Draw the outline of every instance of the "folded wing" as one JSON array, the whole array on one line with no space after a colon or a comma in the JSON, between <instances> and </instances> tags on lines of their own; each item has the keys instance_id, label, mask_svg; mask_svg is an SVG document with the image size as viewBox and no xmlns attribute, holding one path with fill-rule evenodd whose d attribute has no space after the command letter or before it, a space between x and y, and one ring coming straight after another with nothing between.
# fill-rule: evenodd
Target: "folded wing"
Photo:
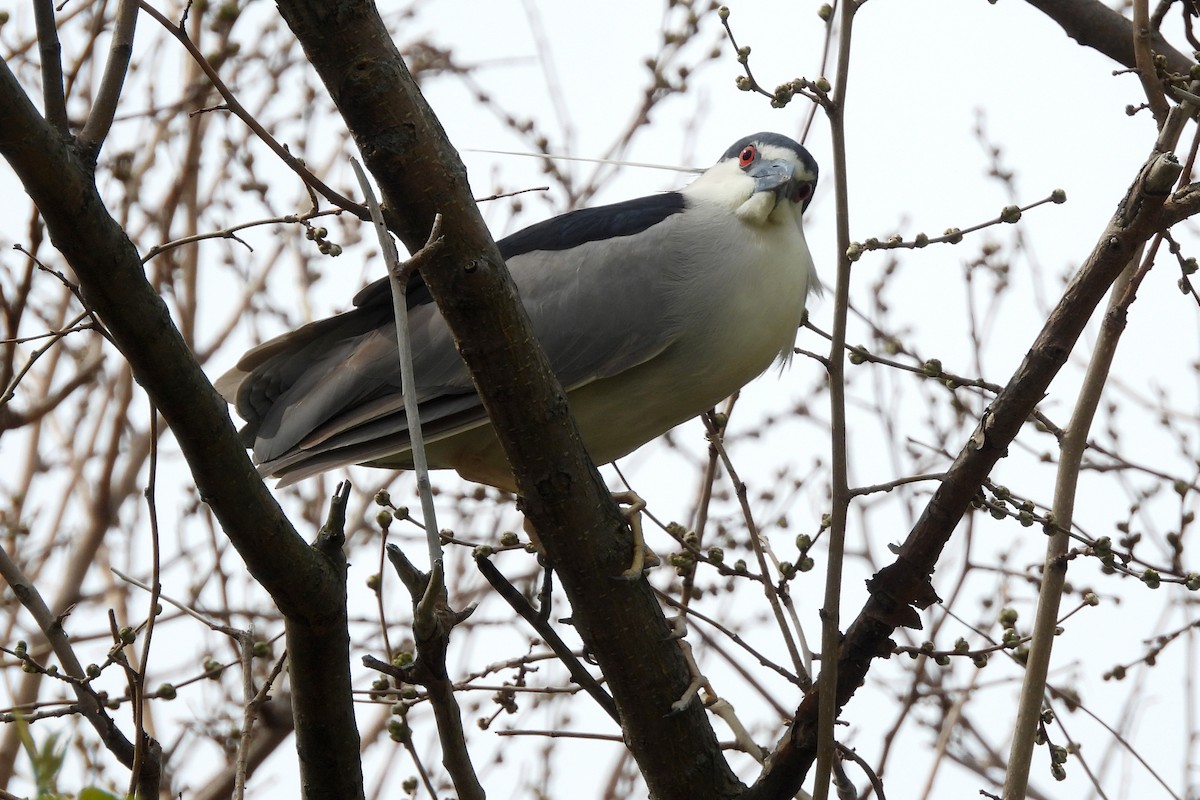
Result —
<instances>
[{"instance_id":1,"label":"folded wing","mask_svg":"<svg viewBox=\"0 0 1200 800\"><path fill-rule=\"evenodd\" d=\"M408 466L408 419L402 395L390 286L385 278L366 287L355 297L353 310L302 327L252 349L216 385L246 421L242 436L263 473L295 479L344 464L382 461L399 466ZM665 309L661 280L663 251L647 249L645 238L631 236L655 225L671 227L684 202L677 192L572 212L523 230L499 242L537 337L566 390L618 374L651 358L669 345L676 329ZM407 288L421 424L427 441L432 443L487 423L486 415L443 319L418 274ZM661 245L671 237L652 237Z\"/></svg>"}]
</instances>

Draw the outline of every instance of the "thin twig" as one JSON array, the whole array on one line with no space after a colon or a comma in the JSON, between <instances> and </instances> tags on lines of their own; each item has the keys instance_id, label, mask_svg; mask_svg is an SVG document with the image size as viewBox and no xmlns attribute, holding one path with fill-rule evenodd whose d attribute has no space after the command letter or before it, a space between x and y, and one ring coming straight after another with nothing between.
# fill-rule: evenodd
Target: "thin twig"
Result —
<instances>
[{"instance_id":1,"label":"thin twig","mask_svg":"<svg viewBox=\"0 0 1200 800\"><path fill-rule=\"evenodd\" d=\"M888 493L899 487L921 482L934 481L940 481L944 479L946 473L927 473L902 477L883 483L852 488L850 492L851 498L882 492Z\"/></svg>"},{"instance_id":2,"label":"thin twig","mask_svg":"<svg viewBox=\"0 0 1200 800\"><path fill-rule=\"evenodd\" d=\"M247 729L253 721L250 715L250 700L254 696L253 677L253 627L237 637L239 657L241 667L243 698L243 732ZM240 738L235 760L233 800L243 800L247 773L247 756L249 741L245 736Z\"/></svg>"},{"instance_id":3,"label":"thin twig","mask_svg":"<svg viewBox=\"0 0 1200 800\"><path fill-rule=\"evenodd\" d=\"M121 732L108 714L97 696L87 683L86 673L61 625L61 620L52 614L37 590L0 544L0 576L32 617L49 642L63 669L76 696L80 713L94 728L107 749L126 767L133 767L134 746ZM154 793L146 796L157 796L157 786ZM142 769L143 774L148 772L147 768Z\"/></svg>"},{"instance_id":4,"label":"thin twig","mask_svg":"<svg viewBox=\"0 0 1200 800\"><path fill-rule=\"evenodd\" d=\"M782 637L792 660L795 672L806 685L812 681L803 665L803 661L784 615L778 593L769 577L769 569L763 549L759 531L748 503L745 484L741 481L723 445L719 430L711 414L706 414L701 417L708 431L710 441L715 448L735 489L747 527L751 545L759 564L760 571L764 577L763 584L765 594L771 607Z\"/></svg>"},{"instance_id":5,"label":"thin twig","mask_svg":"<svg viewBox=\"0 0 1200 800\"><path fill-rule=\"evenodd\" d=\"M235 783L233 798L240 800L244 797L245 783L250 773L254 739L253 732L262 705L270 699L269 693L286 663L287 655L285 651L277 660L266 680L258 690L254 692L252 665L254 641L252 629L244 632L240 639L242 656L244 700L243 721L239 739L234 773Z\"/></svg>"},{"instance_id":6,"label":"thin twig","mask_svg":"<svg viewBox=\"0 0 1200 800\"><path fill-rule=\"evenodd\" d=\"M1024 213L1047 203L1061 204L1066 202L1067 196L1064 190L1054 190L1050 195L1023 206L1012 205L1005 207L997 217L962 229L954 227L948 228L942 236L932 237L920 232L912 241L902 239L898 234L883 241L873 237L861 242L850 243L853 261L863 251L906 249L920 249L932 244L942 243L959 244L965 236L1000 224L1014 224L1020 220Z\"/></svg>"},{"instance_id":7,"label":"thin twig","mask_svg":"<svg viewBox=\"0 0 1200 800\"><path fill-rule=\"evenodd\" d=\"M158 599L171 605L205 625L212 630L232 636L236 636L237 630L204 616L200 612L165 594L160 594ZM151 585L130 576L111 566L110 571L120 579L130 584L149 592L153 591Z\"/></svg>"},{"instance_id":8,"label":"thin twig","mask_svg":"<svg viewBox=\"0 0 1200 800\"><path fill-rule=\"evenodd\" d=\"M1157 124L1161 128L1166 119L1169 108L1154 62L1150 38L1153 32L1150 27L1148 7L1148 0L1132 0L1133 12L1133 51L1136 64L1136 70L1147 99L1148 106Z\"/></svg>"},{"instance_id":9,"label":"thin twig","mask_svg":"<svg viewBox=\"0 0 1200 800\"><path fill-rule=\"evenodd\" d=\"M842 0L839 9L840 32L832 101L828 108L833 153L838 263L834 305L834 317L828 365L831 418L831 506L825 591L822 607L821 669L818 680L817 760L814 781L815 800L827 800L835 753L834 727L838 708L837 688L841 638L840 621L841 586L848 511L851 498L848 480L845 380L845 348L851 271L845 113L848 90L852 29L857 3L852 0Z\"/></svg>"},{"instance_id":10,"label":"thin twig","mask_svg":"<svg viewBox=\"0 0 1200 800\"><path fill-rule=\"evenodd\" d=\"M181 43L223 98L229 110L241 119L302 181L330 202L366 220L369 216L366 209L332 189L308 170L304 163L290 153L288 149L277 141L241 104L220 77L216 70L190 38L182 24L173 23L145 0L138 0L139 6L156 20L175 38Z\"/></svg>"},{"instance_id":11,"label":"thin twig","mask_svg":"<svg viewBox=\"0 0 1200 800\"><path fill-rule=\"evenodd\" d=\"M416 480L421 503L431 568L442 558L442 554L419 414L419 399L415 376L411 338L408 321L407 290L409 277L441 247L444 241L441 235L442 215L436 214L425 245L403 264L400 263L395 244L386 226L381 208L363 168L355 158L350 160L360 185L385 259L391 285L406 423Z\"/></svg>"},{"instance_id":12,"label":"thin twig","mask_svg":"<svg viewBox=\"0 0 1200 800\"><path fill-rule=\"evenodd\" d=\"M71 328L51 334L54 338L51 342L35 351L26 364L13 379L8 389L0 398L0 432L36 422L59 406L65 399L77 389L93 380L105 361L104 352L98 346L88 359L76 369L71 378L51 392L30 403L20 410L15 410L5 407L13 398L20 380L26 376L34 364L42 355L67 334L84 328Z\"/></svg>"},{"instance_id":13,"label":"thin twig","mask_svg":"<svg viewBox=\"0 0 1200 800\"><path fill-rule=\"evenodd\" d=\"M1059 612L1067 571L1067 551L1080 469L1089 431L1107 380L1116 348L1125 325L1124 291L1138 269L1138 258L1133 258L1111 288L1108 309L1070 421L1062 437L1052 516L1057 530L1049 536L1032 637L1014 730L1004 789L1004 800L1019 800L1025 796L1037 729L1040 719L1050 658L1057 631Z\"/></svg>"},{"instance_id":14,"label":"thin twig","mask_svg":"<svg viewBox=\"0 0 1200 800\"><path fill-rule=\"evenodd\" d=\"M1084 703L1074 703L1077 710L1085 714L1112 736L1116 743L1143 767L1147 772L1173 800L1183 800L1160 774L1154 768L1131 742L1116 729L1093 711ZM1062 728L1070 741L1077 741L1068 735L1062 722L1062 713L1055 713L1055 724ZM1051 694L1066 697L1067 693L1050 685ZM1136 697L1132 697L1133 703L1137 702Z\"/></svg>"},{"instance_id":15,"label":"thin twig","mask_svg":"<svg viewBox=\"0 0 1200 800\"><path fill-rule=\"evenodd\" d=\"M852 761L860 767L867 776L872 786L872 788L880 800L886 800L883 784L881 780L865 759L858 755L856 751L839 743L837 745L838 752L844 757Z\"/></svg>"},{"instance_id":16,"label":"thin twig","mask_svg":"<svg viewBox=\"0 0 1200 800\"><path fill-rule=\"evenodd\" d=\"M134 766L131 771L130 795L133 795L140 779L141 767L145 757L145 748L150 741L146 734L145 716L146 712L145 680L148 667L155 622L159 609L161 555L156 496L158 458L159 418L157 410L152 400L149 405L150 421L150 448L147 485L144 494L146 500L151 542L151 585L148 611L140 658L140 668L134 677L133 710L135 730Z\"/></svg>"},{"instance_id":17,"label":"thin twig","mask_svg":"<svg viewBox=\"0 0 1200 800\"><path fill-rule=\"evenodd\" d=\"M253 250L245 241L235 235L239 231L253 227L276 224L297 224L322 216L342 214L342 209L326 209L322 210L313 210L300 215L292 214L241 223L216 231L210 231L186 236L153 246L142 259L143 264L164 253L181 246L210 239L223 238L234 240Z\"/></svg>"},{"instance_id":18,"label":"thin twig","mask_svg":"<svg viewBox=\"0 0 1200 800\"><path fill-rule=\"evenodd\" d=\"M656 589L656 593L661 600L691 617L701 620L714 628L757 660L760 665L773 671L785 679L804 690L804 683L801 678L772 661L748 644L742 637L713 618L702 613L661 591Z\"/></svg>"},{"instance_id":19,"label":"thin twig","mask_svg":"<svg viewBox=\"0 0 1200 800\"><path fill-rule=\"evenodd\" d=\"M477 567L494 589L522 618L526 620L566 667L574 682L587 692L614 721L620 724L620 719L613 699L583 666L570 648L557 633L525 599L486 557L477 557L475 561Z\"/></svg>"}]
</instances>

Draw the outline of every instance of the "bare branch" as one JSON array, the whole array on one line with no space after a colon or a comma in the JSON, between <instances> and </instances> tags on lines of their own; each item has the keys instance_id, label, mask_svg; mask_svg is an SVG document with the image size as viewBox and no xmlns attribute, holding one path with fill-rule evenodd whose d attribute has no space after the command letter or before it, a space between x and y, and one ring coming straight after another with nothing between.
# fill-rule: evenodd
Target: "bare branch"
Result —
<instances>
[{"instance_id":1,"label":"bare branch","mask_svg":"<svg viewBox=\"0 0 1200 800\"><path fill-rule=\"evenodd\" d=\"M68 125L61 58L61 45L58 38L53 0L36 0L33 4L37 28L42 77L44 110L46 121L59 133L63 135L68 134Z\"/></svg>"},{"instance_id":2,"label":"bare branch","mask_svg":"<svg viewBox=\"0 0 1200 800\"><path fill-rule=\"evenodd\" d=\"M136 764L134 745L125 737L105 710L100 700L87 683L88 678L58 618L52 614L38 591L4 549L0 546L0 575L37 624L58 658L76 696L81 712L96 731L104 745L122 764L132 769ZM161 770L159 759L161 748L154 740L148 740L139 771L132 776L142 797L157 797Z\"/></svg>"},{"instance_id":3,"label":"bare branch","mask_svg":"<svg viewBox=\"0 0 1200 800\"><path fill-rule=\"evenodd\" d=\"M1025 796L1036 735L1042 709L1050 658L1060 621L1058 617L1067 571L1067 554L1081 464L1091 426L1105 386L1120 337L1124 331L1127 308L1123 307L1123 294L1138 267L1139 259L1135 254L1112 287L1107 313L1070 420L1061 441L1059 465L1056 478L1053 520L1058 531L1049 536L1033 631L1005 780L1005 798L1012 800Z\"/></svg>"},{"instance_id":4,"label":"bare branch","mask_svg":"<svg viewBox=\"0 0 1200 800\"><path fill-rule=\"evenodd\" d=\"M1151 48L1151 38L1153 31L1150 26L1148 0L1133 0L1133 47L1137 74L1147 98L1147 103L1156 122L1161 127L1165 121L1168 111L1168 105L1154 60L1154 55Z\"/></svg>"},{"instance_id":5,"label":"bare branch","mask_svg":"<svg viewBox=\"0 0 1200 800\"><path fill-rule=\"evenodd\" d=\"M354 214L362 219L370 219L365 207L341 195L311 173L305 165L271 135L237 99L208 60L192 41L183 25L173 23L144 0L137 0L139 6L157 21L181 43L209 79L225 101L230 111L240 118L304 183L332 203Z\"/></svg>"},{"instance_id":6,"label":"bare branch","mask_svg":"<svg viewBox=\"0 0 1200 800\"><path fill-rule=\"evenodd\" d=\"M451 631L474 611L473 606L458 612L450 607L440 559L435 560L430 573L421 572L409 561L401 549L389 544L387 551L388 558L410 594L414 609L413 630L417 653L416 661L409 668L396 668L370 656L364 657L364 664L392 675L404 681L425 687L428 701L434 713L444 766L450 775L459 797L469 800L483 800L485 793L477 777L466 743L460 708L454 695L454 685L447 675L446 653Z\"/></svg>"},{"instance_id":7,"label":"bare branch","mask_svg":"<svg viewBox=\"0 0 1200 800\"><path fill-rule=\"evenodd\" d=\"M842 637L840 624L842 584L846 532L851 496L848 475L848 443L847 439L845 353L852 260L850 247L849 192L845 115L851 55L851 34L858 4L852 0L843 0L838 9L839 33L832 101L828 105L833 155L838 260L833 323L829 355L826 361L830 388L831 448L831 476L832 490L825 589L822 603L821 670L817 680L817 723L814 742L817 767L814 786L816 800L824 800L828 795L835 754L834 727L839 704L836 689L841 668L838 650Z\"/></svg>"},{"instance_id":8,"label":"bare branch","mask_svg":"<svg viewBox=\"0 0 1200 800\"><path fill-rule=\"evenodd\" d=\"M78 146L94 158L99 151L110 130L116 114L118 102L131 59L138 8L137 0L119 0L108 60L97 94L87 121L77 137Z\"/></svg>"},{"instance_id":9,"label":"bare branch","mask_svg":"<svg viewBox=\"0 0 1200 800\"><path fill-rule=\"evenodd\" d=\"M355 158L350 160L364 195L388 273L396 332L398 357L407 428L410 440L414 474L416 478L431 568L442 559L441 547L420 415L420 405L413 361L412 338L409 322L407 293L410 278L443 246L442 216L436 213L426 242L402 266L391 234L387 229L382 210L363 168Z\"/></svg>"},{"instance_id":10,"label":"bare branch","mask_svg":"<svg viewBox=\"0 0 1200 800\"><path fill-rule=\"evenodd\" d=\"M898 558L868 581L871 596L842 641L838 660L837 707L844 706L861 684L873 659L892 651L891 634L898 627L921 628L916 608L925 608L939 600L929 580L941 552L984 479L1005 452L1057 374L1102 297L1135 253L1170 217L1166 199L1180 168L1172 156L1159 154L1157 143L1113 218L1051 314L1016 373L987 410L899 551ZM754 799L776 797L797 787L816 755L819 691L805 697L769 766L745 797Z\"/></svg>"},{"instance_id":11,"label":"bare branch","mask_svg":"<svg viewBox=\"0 0 1200 800\"><path fill-rule=\"evenodd\" d=\"M1060 25L1068 36L1083 46L1092 48L1130 69L1137 68L1138 63L1134 50L1133 24L1130 20L1098 0L1026 0L1030 5L1041 11ZM1170 44L1157 30L1150 35L1150 47L1154 52L1166 57L1168 69L1186 75L1193 61Z\"/></svg>"},{"instance_id":12,"label":"bare branch","mask_svg":"<svg viewBox=\"0 0 1200 800\"><path fill-rule=\"evenodd\" d=\"M286 618L297 735L303 778L314 796L362 797L361 767L351 693L346 605L346 561L341 548L313 549L303 542L259 477L232 426L225 401L216 393L176 328L161 297L148 282L135 246L103 205L86 162L40 118L6 64L0 62L0 104L7 110L0 118L0 153L8 160L41 213L55 243L75 272L88 305L106 325L114 343L129 361L131 369L171 427L195 479L198 490L255 576L273 597Z\"/></svg>"},{"instance_id":13,"label":"bare branch","mask_svg":"<svg viewBox=\"0 0 1200 800\"><path fill-rule=\"evenodd\" d=\"M620 723L618 713L611 697L583 666L570 648L550 625L508 581L488 557L480 555L475 560L477 567L493 588L522 618L526 620L566 667L574 682L585 690L615 722Z\"/></svg>"},{"instance_id":14,"label":"bare branch","mask_svg":"<svg viewBox=\"0 0 1200 800\"><path fill-rule=\"evenodd\" d=\"M524 511L572 603L574 625L602 668L625 727L625 736L642 769L651 793L660 798L691 797L700 786L714 798L736 795L741 785L726 762L705 712L696 703L677 716L665 713L690 682L686 667L652 591L644 580L613 583L628 564L630 535L601 478L585 454L563 393L538 348L512 282L471 197L462 165L405 66L375 8L362 0L333 7L317 0L285 0L279 7L331 94L382 191L390 227L413 252L424 243L437 213L445 219L446 243L422 276L453 334L503 446L521 492ZM615 619L634 619L635 624L613 625Z\"/></svg>"}]
</instances>

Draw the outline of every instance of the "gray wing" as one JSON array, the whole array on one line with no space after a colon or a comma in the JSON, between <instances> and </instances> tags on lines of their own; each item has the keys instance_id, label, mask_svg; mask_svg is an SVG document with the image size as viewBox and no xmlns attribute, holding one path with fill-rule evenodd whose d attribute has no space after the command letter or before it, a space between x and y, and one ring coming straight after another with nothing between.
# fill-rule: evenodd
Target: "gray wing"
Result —
<instances>
[{"instance_id":1,"label":"gray wing","mask_svg":"<svg viewBox=\"0 0 1200 800\"><path fill-rule=\"evenodd\" d=\"M409 446L407 418L401 391L395 328L386 282L377 282L355 297L358 308L278 337L248 352L216 385L247 422L241 435L265 474L281 475L301 469L306 475L345 464L384 460L403 466ZM621 372L654 357L670 344L677 326L666 312L664 243L677 218L670 216L659 222L665 236L624 236L572 244L571 249L530 251L508 256L508 263L537 337L564 387L568 390ZM421 420L426 439L433 442L486 423L486 415L442 317L432 302L419 302L409 310Z\"/></svg>"}]
</instances>

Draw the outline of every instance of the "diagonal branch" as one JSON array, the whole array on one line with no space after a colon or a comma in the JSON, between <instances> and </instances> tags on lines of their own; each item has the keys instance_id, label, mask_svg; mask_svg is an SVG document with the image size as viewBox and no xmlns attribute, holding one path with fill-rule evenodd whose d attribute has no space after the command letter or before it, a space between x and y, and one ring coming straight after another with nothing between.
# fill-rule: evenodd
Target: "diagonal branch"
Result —
<instances>
[{"instance_id":1,"label":"diagonal branch","mask_svg":"<svg viewBox=\"0 0 1200 800\"><path fill-rule=\"evenodd\" d=\"M577 685L583 688L612 719L619 724L620 720L611 697L583 666L567 644L561 638L549 623L504 576L486 555L477 554L475 560L476 566L495 591L512 607L514 611L533 627L537 634L562 662Z\"/></svg>"},{"instance_id":2,"label":"diagonal branch","mask_svg":"<svg viewBox=\"0 0 1200 800\"><path fill-rule=\"evenodd\" d=\"M138 9L137 0L119 0L109 55L96 97L86 123L77 138L79 147L95 156L109 132L114 120L120 95L131 59Z\"/></svg>"},{"instance_id":3,"label":"diagonal branch","mask_svg":"<svg viewBox=\"0 0 1200 800\"><path fill-rule=\"evenodd\" d=\"M838 657L837 708L843 707L863 682L873 659L890 655L894 644L890 638L897 626L920 628L920 618L914 608L925 608L939 600L929 580L943 548L984 480L1019 432L1063 365L1103 296L1144 242L1171 221L1165 203L1181 168L1173 156L1160 154L1157 147L1140 171L1109 225L1057 304L1017 371L985 412L977 428L956 458L893 562L868 581L869 599L845 634ZM744 797L756 800L788 796L798 788L816 756L819 690L806 695L764 772Z\"/></svg>"},{"instance_id":4,"label":"diagonal branch","mask_svg":"<svg viewBox=\"0 0 1200 800\"><path fill-rule=\"evenodd\" d=\"M1130 69L1138 67L1134 49L1134 24L1127 18L1098 0L1025 0L1032 6L1041 11L1061 26L1067 35L1081 45L1095 50ZM1187 75L1193 60L1176 49L1156 30L1149 35L1150 49L1166 58L1168 69Z\"/></svg>"},{"instance_id":5,"label":"diagonal branch","mask_svg":"<svg viewBox=\"0 0 1200 800\"><path fill-rule=\"evenodd\" d=\"M0 149L42 215L52 241L76 273L86 304L106 326L115 345L125 356L137 380L168 422L190 467L199 492L246 563L251 573L270 593L285 617L302 779L311 797L361 798L363 790L351 691L346 604L346 561L340 548L321 550L309 547L298 535L252 465L231 422L226 403L213 389L172 321L165 303L147 281L137 249L106 209L94 182L89 158L72 147L40 116L5 63L0 61Z\"/></svg>"},{"instance_id":6,"label":"diagonal branch","mask_svg":"<svg viewBox=\"0 0 1200 800\"><path fill-rule=\"evenodd\" d=\"M135 747L117 726L90 685L83 666L77 657L59 618L55 617L33 584L0 546L0 576L32 617L57 656L76 696L80 712L96 731L105 747L124 765L134 770L132 777L140 795L147 798L157 796L161 777L161 746L142 731L145 758L139 766L135 757Z\"/></svg>"},{"instance_id":7,"label":"diagonal branch","mask_svg":"<svg viewBox=\"0 0 1200 800\"><path fill-rule=\"evenodd\" d=\"M1068 566L1067 556L1081 466L1093 420L1107 382L1118 343L1125 328L1127 307L1122 297L1138 269L1140 258L1135 255L1113 285L1106 314L1069 422L1062 435L1052 514L1056 531L1047 537L1047 547L1029 653L1025 661L1025 670L1005 779L1005 797L1022 799L1026 794L1037 729L1040 724L1051 653L1054 646Z\"/></svg>"},{"instance_id":8,"label":"diagonal branch","mask_svg":"<svg viewBox=\"0 0 1200 800\"><path fill-rule=\"evenodd\" d=\"M266 146L310 188L330 202L364 219L370 218L364 207L341 195L313 174L302 161L291 153L285 145L277 141L240 102L221 78L218 72L191 39L182 23L176 24L144 0L137 0L141 8L161 25L184 47L224 100L228 109L244 122Z\"/></svg>"},{"instance_id":9,"label":"diagonal branch","mask_svg":"<svg viewBox=\"0 0 1200 800\"><path fill-rule=\"evenodd\" d=\"M511 279L470 195L464 168L407 69L373 5L362 0L332 4L319 0L281 0L279 7L329 91L383 193L389 225L414 253L424 242L437 213L443 216L447 241L421 273L449 325L507 455L522 496L523 509L571 601L575 627L602 668L623 723L625 738L655 798L730 797L742 787L728 766L703 708L696 702L675 716L666 714L690 683L687 667L651 589L644 580L614 581L627 565L631 538L603 483L582 447L563 392L538 348Z\"/></svg>"}]
</instances>

